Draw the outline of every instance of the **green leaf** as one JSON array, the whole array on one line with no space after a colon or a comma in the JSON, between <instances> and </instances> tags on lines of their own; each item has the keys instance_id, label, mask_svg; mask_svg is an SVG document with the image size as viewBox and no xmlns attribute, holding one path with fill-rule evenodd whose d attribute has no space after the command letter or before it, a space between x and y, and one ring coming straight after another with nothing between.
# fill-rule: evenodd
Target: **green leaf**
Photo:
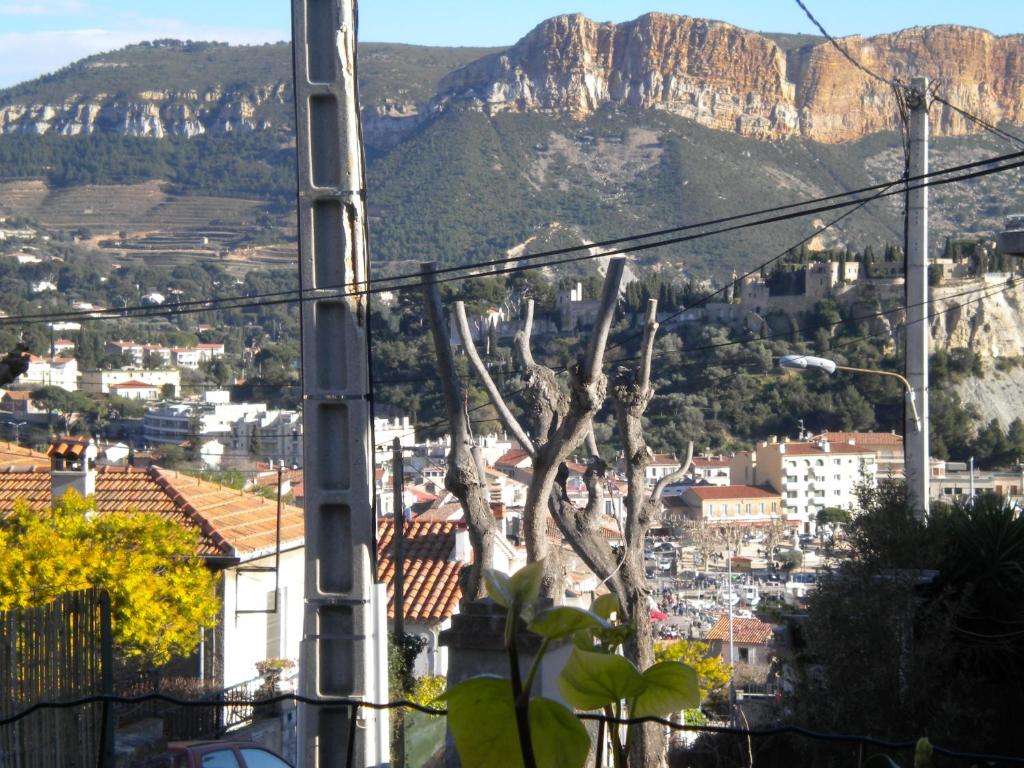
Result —
<instances>
[{"instance_id":1,"label":"green leaf","mask_svg":"<svg viewBox=\"0 0 1024 768\"><path fill-rule=\"evenodd\" d=\"M615 701L637 697L645 688L644 679L632 664L622 656L584 651L574 646L569 659L558 678L560 692L568 703L580 710L592 710L601 708Z\"/></svg>"},{"instance_id":2,"label":"green leaf","mask_svg":"<svg viewBox=\"0 0 1024 768\"><path fill-rule=\"evenodd\" d=\"M460 682L438 698L447 702L449 727L464 768L524 768L516 725L511 682L506 679L490 676L479 676Z\"/></svg>"},{"instance_id":3,"label":"green leaf","mask_svg":"<svg viewBox=\"0 0 1024 768\"><path fill-rule=\"evenodd\" d=\"M613 594L609 593L597 597L591 604L590 610L603 618L610 621L613 614L617 614L620 608L618 598Z\"/></svg>"},{"instance_id":4,"label":"green leaf","mask_svg":"<svg viewBox=\"0 0 1024 768\"><path fill-rule=\"evenodd\" d=\"M644 671L641 675L647 687L636 699L630 713L631 717L664 717L674 712L699 706L700 698L697 673L693 668L679 662L665 661L656 664Z\"/></svg>"},{"instance_id":5,"label":"green leaf","mask_svg":"<svg viewBox=\"0 0 1024 768\"><path fill-rule=\"evenodd\" d=\"M538 768L575 768L584 766L590 750L590 737L583 725L571 710L559 703L549 699L537 697L530 700L529 713L531 739Z\"/></svg>"},{"instance_id":6,"label":"green leaf","mask_svg":"<svg viewBox=\"0 0 1024 768\"><path fill-rule=\"evenodd\" d=\"M510 585L510 577L502 572L491 569L484 569L483 576L488 596L498 604L507 609L513 604L513 597Z\"/></svg>"},{"instance_id":7,"label":"green leaf","mask_svg":"<svg viewBox=\"0 0 1024 768\"><path fill-rule=\"evenodd\" d=\"M521 606L535 602L539 598L544 572L544 561L540 560L523 567L509 578L509 590L515 603Z\"/></svg>"},{"instance_id":8,"label":"green leaf","mask_svg":"<svg viewBox=\"0 0 1024 768\"><path fill-rule=\"evenodd\" d=\"M543 612L527 627L532 631L544 637L552 640L566 637L580 631L599 630L602 626L602 620L593 613L577 608L564 606L554 608Z\"/></svg>"}]
</instances>

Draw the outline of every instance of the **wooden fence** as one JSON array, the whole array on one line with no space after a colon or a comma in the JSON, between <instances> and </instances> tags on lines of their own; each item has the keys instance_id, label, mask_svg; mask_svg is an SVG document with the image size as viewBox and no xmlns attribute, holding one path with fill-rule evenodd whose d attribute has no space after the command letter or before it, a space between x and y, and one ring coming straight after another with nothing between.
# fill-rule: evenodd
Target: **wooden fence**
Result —
<instances>
[{"instance_id":1,"label":"wooden fence","mask_svg":"<svg viewBox=\"0 0 1024 768\"><path fill-rule=\"evenodd\" d=\"M66 700L101 693L104 641L110 649L109 621L103 622L105 596L90 590L66 594L44 607L0 613L0 717L9 717L40 701ZM102 737L102 705L96 704L63 709L54 708L42 709L0 729L0 768L83 768L96 765Z\"/></svg>"}]
</instances>

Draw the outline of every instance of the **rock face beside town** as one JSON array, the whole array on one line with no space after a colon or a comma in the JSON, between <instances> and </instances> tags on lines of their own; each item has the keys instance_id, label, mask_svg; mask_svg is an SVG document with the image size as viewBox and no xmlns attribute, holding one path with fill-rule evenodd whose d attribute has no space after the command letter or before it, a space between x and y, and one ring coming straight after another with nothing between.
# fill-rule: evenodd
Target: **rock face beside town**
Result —
<instances>
[{"instance_id":1,"label":"rock face beside town","mask_svg":"<svg viewBox=\"0 0 1024 768\"><path fill-rule=\"evenodd\" d=\"M606 103L641 109L659 109L694 120L709 127L761 139L801 135L827 144L854 140L876 131L898 128L898 107L891 87L858 70L827 42L784 52L768 37L714 21L653 13L623 24L596 23L580 15L559 16L544 22L506 52L489 56L462 68L441 81L441 103L469 105L487 112L566 112L582 119ZM997 37L983 30L953 26L910 29L869 38L851 37L840 41L854 57L886 79L908 80L913 74L925 75L937 81L940 95L992 123L1006 120L1024 123L1024 57L1020 56L1024 35ZM973 130L960 115L936 103L933 131L938 134L960 134Z\"/></svg>"},{"instance_id":2,"label":"rock face beside town","mask_svg":"<svg viewBox=\"0 0 1024 768\"><path fill-rule=\"evenodd\" d=\"M128 136L162 138L166 136L191 137L207 133L223 133L265 130L271 127L268 121L259 119L256 114L257 108L271 100L282 104L291 99L290 84L276 83L228 93L217 90L200 93L193 91L178 92L146 91L131 96L99 94L85 99L70 97L59 104L11 104L0 107L0 134L51 134L68 136L110 133Z\"/></svg>"},{"instance_id":3,"label":"rock face beside town","mask_svg":"<svg viewBox=\"0 0 1024 768\"><path fill-rule=\"evenodd\" d=\"M900 126L894 89L853 66L835 47L826 42L784 51L771 37L715 21L652 12L623 24L594 22L579 14L558 16L543 22L512 47L456 68L433 72L411 98L407 82L416 68L385 68L362 105L367 142L379 146L392 146L424 121L446 110L567 114L583 120L606 104L634 110L662 110L711 128L761 140L800 136L823 143L847 142ZM134 93L68 94L56 102L0 96L0 133L72 135L104 132L135 136L185 136L286 127L291 118L291 84L282 80L285 62L274 60L275 81L168 91L157 82ZM953 26L910 29L868 38L853 36L840 41L853 57L887 80L927 75L944 98L991 123L1024 121L1024 34L998 37L984 30ZM933 134L956 135L979 130L950 108L936 102L932 112ZM127 66L101 57L83 64L92 68ZM286 56L286 46L270 47L265 56Z\"/></svg>"}]
</instances>

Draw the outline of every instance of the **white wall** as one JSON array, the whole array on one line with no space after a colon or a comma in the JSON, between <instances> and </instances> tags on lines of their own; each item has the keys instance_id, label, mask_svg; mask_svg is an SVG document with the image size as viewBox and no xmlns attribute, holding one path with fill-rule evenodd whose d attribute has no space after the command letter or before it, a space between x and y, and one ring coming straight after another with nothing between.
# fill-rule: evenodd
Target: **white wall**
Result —
<instances>
[{"instance_id":1,"label":"white wall","mask_svg":"<svg viewBox=\"0 0 1024 768\"><path fill-rule=\"evenodd\" d=\"M257 677L256 663L271 657L292 659L298 665L303 616L304 588L304 550L300 548L281 554L278 613L236 614L236 610L266 609L272 606L275 575L272 571L262 572L238 572L236 567L225 571L224 607L221 619L223 627L223 642L224 686L231 686ZM240 566L274 566L274 555L269 556Z\"/></svg>"}]
</instances>

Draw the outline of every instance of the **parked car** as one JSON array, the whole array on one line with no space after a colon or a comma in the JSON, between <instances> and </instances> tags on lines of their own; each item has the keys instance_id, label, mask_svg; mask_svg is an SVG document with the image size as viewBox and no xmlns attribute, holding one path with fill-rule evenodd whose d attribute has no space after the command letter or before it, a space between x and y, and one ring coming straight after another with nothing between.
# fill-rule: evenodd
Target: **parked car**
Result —
<instances>
[{"instance_id":1,"label":"parked car","mask_svg":"<svg viewBox=\"0 0 1024 768\"><path fill-rule=\"evenodd\" d=\"M205 741L201 742L170 742L167 747L171 757L171 768L294 768L291 764L272 751L253 742L241 741Z\"/></svg>"}]
</instances>

